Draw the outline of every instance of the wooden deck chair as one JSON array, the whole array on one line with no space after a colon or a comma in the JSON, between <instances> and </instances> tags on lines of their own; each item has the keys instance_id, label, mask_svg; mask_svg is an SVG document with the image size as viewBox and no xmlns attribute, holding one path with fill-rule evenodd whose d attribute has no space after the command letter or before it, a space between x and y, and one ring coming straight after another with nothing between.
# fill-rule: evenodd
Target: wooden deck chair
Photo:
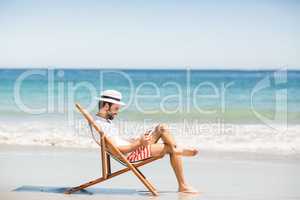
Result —
<instances>
[{"instance_id":1,"label":"wooden deck chair","mask_svg":"<svg viewBox=\"0 0 300 200\"><path fill-rule=\"evenodd\" d=\"M139 167L154 161L163 157L163 155L156 157L151 157L142 161L134 163L129 162L126 158L120 151L110 140L105 134L102 130L100 126L96 123L91 115L84 109L78 104L76 104L76 108L80 111L85 118L90 126L96 130L100 135L99 143L101 147L102 173L102 177L96 179L72 188L68 189L63 193L70 194L88 187L99 183L129 171L132 171L137 177L154 196L158 195L157 191L154 187L138 168ZM111 169L110 158L111 156L120 163L126 167L120 170L111 173Z\"/></svg>"}]
</instances>

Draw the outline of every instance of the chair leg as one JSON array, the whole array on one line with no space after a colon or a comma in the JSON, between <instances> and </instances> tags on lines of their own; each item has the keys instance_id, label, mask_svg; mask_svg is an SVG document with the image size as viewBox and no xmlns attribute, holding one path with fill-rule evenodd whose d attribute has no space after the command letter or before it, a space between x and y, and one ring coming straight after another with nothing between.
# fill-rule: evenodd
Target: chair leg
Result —
<instances>
[{"instance_id":1,"label":"chair leg","mask_svg":"<svg viewBox=\"0 0 300 200\"><path fill-rule=\"evenodd\" d=\"M124 173L130 171L130 168L126 167L127 168L124 168L108 175L107 178L102 177L88 182L75 187L69 189L64 192L66 194L70 194L86 188L99 183L114 177Z\"/></svg>"},{"instance_id":2,"label":"chair leg","mask_svg":"<svg viewBox=\"0 0 300 200\"><path fill-rule=\"evenodd\" d=\"M107 154L107 169L108 175L111 175L111 167L110 156L111 155Z\"/></svg>"},{"instance_id":3,"label":"chair leg","mask_svg":"<svg viewBox=\"0 0 300 200\"><path fill-rule=\"evenodd\" d=\"M153 185L145 176L137 167L135 167L138 172L147 182L152 189L152 190L157 191L155 187Z\"/></svg>"},{"instance_id":4,"label":"chair leg","mask_svg":"<svg viewBox=\"0 0 300 200\"><path fill-rule=\"evenodd\" d=\"M94 185L103 181L106 180L106 178L105 180L102 176L101 178L96 179L92 181L88 182L76 187L71 188L65 191L64 194L70 194L78 191L88 187Z\"/></svg>"},{"instance_id":5,"label":"chair leg","mask_svg":"<svg viewBox=\"0 0 300 200\"><path fill-rule=\"evenodd\" d=\"M135 167L138 172L144 177L142 178L146 178L142 172L136 167Z\"/></svg>"},{"instance_id":6,"label":"chair leg","mask_svg":"<svg viewBox=\"0 0 300 200\"><path fill-rule=\"evenodd\" d=\"M88 187L99 183L112 178L119 175L129 171L132 170L128 167L126 167L122 169L112 173L108 175L106 179L104 177L98 178L96 179L80 185L69 189L64 192L66 194L70 194L86 188ZM154 187L145 177L138 168L139 167L154 161L155 160L160 159L158 158L152 158L154 159L149 159L149 160L144 162L132 165L138 174L139 174L138 177L146 187L147 187L152 194L157 195L158 195L155 188ZM139 176L143 179L142 181L139 177ZM146 181L146 185L145 183ZM149 188L150 186L150 190Z\"/></svg>"},{"instance_id":7,"label":"chair leg","mask_svg":"<svg viewBox=\"0 0 300 200\"><path fill-rule=\"evenodd\" d=\"M156 190L155 190L150 182L140 174L134 165L131 164L128 166L130 169L138 178L144 185L154 196L158 196L158 194Z\"/></svg>"}]
</instances>

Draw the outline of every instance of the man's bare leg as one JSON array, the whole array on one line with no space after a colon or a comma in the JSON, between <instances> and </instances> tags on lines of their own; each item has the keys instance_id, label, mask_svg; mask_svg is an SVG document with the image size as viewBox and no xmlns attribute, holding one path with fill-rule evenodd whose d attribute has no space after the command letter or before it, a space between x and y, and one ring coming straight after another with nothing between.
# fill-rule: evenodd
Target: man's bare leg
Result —
<instances>
[{"instance_id":1,"label":"man's bare leg","mask_svg":"<svg viewBox=\"0 0 300 200\"><path fill-rule=\"evenodd\" d=\"M172 148L173 153L176 153L185 156L194 156L198 154L198 150L193 148L182 148L178 147L176 143L167 126L163 124L157 125L153 133L152 134L151 144L157 143L160 138L163 140L164 144L166 144Z\"/></svg>"},{"instance_id":2,"label":"man's bare leg","mask_svg":"<svg viewBox=\"0 0 300 200\"><path fill-rule=\"evenodd\" d=\"M156 156L158 156L168 154L170 155L170 159L171 165L174 171L178 184L178 190L179 192L190 193L198 193L198 191L189 186L188 185L185 180L184 175L183 169L182 156L173 152L171 147L170 146L163 144L151 144L151 155Z\"/></svg>"},{"instance_id":3,"label":"man's bare leg","mask_svg":"<svg viewBox=\"0 0 300 200\"><path fill-rule=\"evenodd\" d=\"M168 129L167 125L163 124L158 124L160 125L156 126L152 134L152 143L157 143L160 138L162 138L162 139L165 143L169 143L168 144L176 147L176 143L174 139L170 133Z\"/></svg>"}]
</instances>

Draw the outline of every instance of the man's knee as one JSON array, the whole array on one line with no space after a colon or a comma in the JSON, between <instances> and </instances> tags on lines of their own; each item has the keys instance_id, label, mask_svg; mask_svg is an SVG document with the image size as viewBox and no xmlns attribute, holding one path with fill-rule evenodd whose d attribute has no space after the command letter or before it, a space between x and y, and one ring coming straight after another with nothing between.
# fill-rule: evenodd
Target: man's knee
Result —
<instances>
[{"instance_id":1,"label":"man's knee","mask_svg":"<svg viewBox=\"0 0 300 200\"><path fill-rule=\"evenodd\" d=\"M169 145L164 145L164 154L172 154L173 153L172 150Z\"/></svg>"},{"instance_id":2,"label":"man's knee","mask_svg":"<svg viewBox=\"0 0 300 200\"><path fill-rule=\"evenodd\" d=\"M162 132L167 132L169 128L168 127L166 124L159 124L156 128L157 131Z\"/></svg>"}]
</instances>

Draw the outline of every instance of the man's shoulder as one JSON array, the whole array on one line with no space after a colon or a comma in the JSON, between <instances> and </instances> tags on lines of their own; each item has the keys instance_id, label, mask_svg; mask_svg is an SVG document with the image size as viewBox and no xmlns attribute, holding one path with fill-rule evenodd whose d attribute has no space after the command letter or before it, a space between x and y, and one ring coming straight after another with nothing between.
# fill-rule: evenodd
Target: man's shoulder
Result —
<instances>
[{"instance_id":1,"label":"man's shoulder","mask_svg":"<svg viewBox=\"0 0 300 200\"><path fill-rule=\"evenodd\" d=\"M110 123L105 119L103 118L96 115L95 114L94 118L96 122L103 123Z\"/></svg>"},{"instance_id":2,"label":"man's shoulder","mask_svg":"<svg viewBox=\"0 0 300 200\"><path fill-rule=\"evenodd\" d=\"M103 118L96 116L95 121L95 122L101 126L101 127L106 128L114 128L114 124L110 121L112 120L107 120Z\"/></svg>"}]
</instances>

